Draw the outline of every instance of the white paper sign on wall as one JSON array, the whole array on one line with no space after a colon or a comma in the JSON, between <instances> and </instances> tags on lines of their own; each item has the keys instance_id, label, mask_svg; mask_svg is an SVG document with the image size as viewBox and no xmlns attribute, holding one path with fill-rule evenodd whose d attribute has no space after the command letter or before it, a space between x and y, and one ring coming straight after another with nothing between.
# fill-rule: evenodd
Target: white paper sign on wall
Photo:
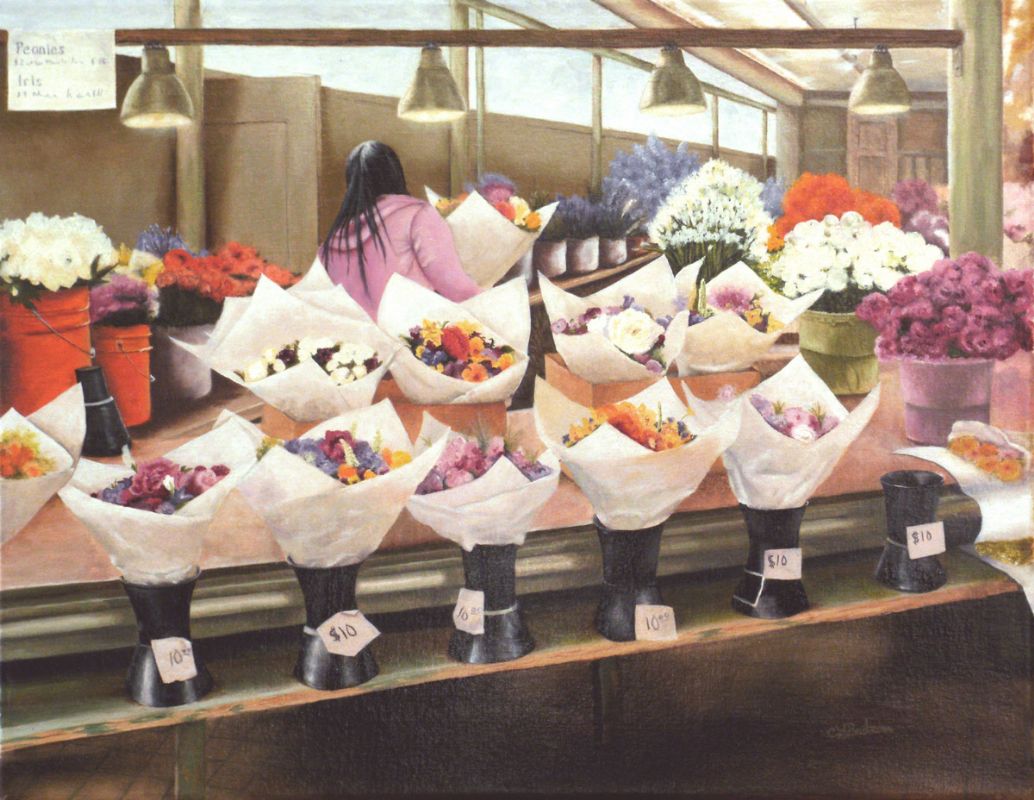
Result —
<instances>
[{"instance_id":1,"label":"white paper sign on wall","mask_svg":"<svg viewBox=\"0 0 1034 800\"><path fill-rule=\"evenodd\" d=\"M317 632L329 653L353 658L381 633L359 610L337 612L318 627Z\"/></svg>"},{"instance_id":2,"label":"white paper sign on wall","mask_svg":"<svg viewBox=\"0 0 1034 800\"><path fill-rule=\"evenodd\" d=\"M916 559L924 557L937 555L946 552L944 525L942 521L906 527L906 534L907 546L910 559Z\"/></svg>"},{"instance_id":3,"label":"white paper sign on wall","mask_svg":"<svg viewBox=\"0 0 1034 800\"><path fill-rule=\"evenodd\" d=\"M151 641L151 646L162 682L166 684L192 679L197 676L197 671L190 640L180 637L168 637Z\"/></svg>"},{"instance_id":4,"label":"white paper sign on wall","mask_svg":"<svg viewBox=\"0 0 1034 800\"><path fill-rule=\"evenodd\" d=\"M73 31L9 31L7 48L8 111L60 111L110 109L116 108L116 70L114 30L77 30Z\"/></svg>"}]
</instances>

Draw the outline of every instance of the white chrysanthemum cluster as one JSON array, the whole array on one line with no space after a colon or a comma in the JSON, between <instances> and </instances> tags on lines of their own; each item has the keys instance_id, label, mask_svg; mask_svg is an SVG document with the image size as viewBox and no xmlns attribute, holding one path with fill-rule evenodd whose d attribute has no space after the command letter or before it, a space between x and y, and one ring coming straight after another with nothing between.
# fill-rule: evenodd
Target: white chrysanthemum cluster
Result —
<instances>
[{"instance_id":1,"label":"white chrysanthemum cluster","mask_svg":"<svg viewBox=\"0 0 1034 800\"><path fill-rule=\"evenodd\" d=\"M715 159L707 162L696 172L677 185L667 197L650 224L648 232L652 240L664 249L685 247L694 244L725 244L737 247L749 258L760 262L767 255L767 230L773 221L765 210L761 195L763 185L751 175L720 160Z\"/></svg>"},{"instance_id":2,"label":"white chrysanthemum cluster","mask_svg":"<svg viewBox=\"0 0 1034 800\"><path fill-rule=\"evenodd\" d=\"M362 379L368 374L367 362L377 359L377 354L370 346L360 343L342 343L326 337L318 338L305 338L279 349L269 348L263 351L260 357L251 362L238 373L245 382L255 382L288 369L288 363L280 358L287 351L295 357L289 363L296 363L309 359L314 359L320 350L328 350L333 351L323 365L324 369L336 384L343 385Z\"/></svg>"},{"instance_id":3,"label":"white chrysanthemum cluster","mask_svg":"<svg viewBox=\"0 0 1034 800\"><path fill-rule=\"evenodd\" d=\"M94 220L77 214L67 217L49 216L36 212L24 220L5 220L0 227L0 279L8 283L23 281L54 291L72 287L78 280L88 280L91 276L91 264L99 257L98 267L107 267L116 263L118 257L109 238Z\"/></svg>"},{"instance_id":4,"label":"white chrysanthemum cluster","mask_svg":"<svg viewBox=\"0 0 1034 800\"><path fill-rule=\"evenodd\" d=\"M867 291L887 291L905 274L923 272L944 256L940 249L927 243L919 233L906 233L887 221L874 226L856 212L850 211L839 217L829 214L822 220L810 220L799 223L785 238L785 246L771 267L771 273L782 282L785 296L796 297L820 288L836 293L852 287Z\"/></svg>"}]
</instances>

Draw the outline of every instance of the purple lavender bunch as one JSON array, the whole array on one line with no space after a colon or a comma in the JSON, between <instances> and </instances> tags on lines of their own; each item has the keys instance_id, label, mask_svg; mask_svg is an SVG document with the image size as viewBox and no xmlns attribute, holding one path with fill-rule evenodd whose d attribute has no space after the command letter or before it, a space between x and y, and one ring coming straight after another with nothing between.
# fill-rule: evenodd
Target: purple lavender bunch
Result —
<instances>
[{"instance_id":1,"label":"purple lavender bunch","mask_svg":"<svg viewBox=\"0 0 1034 800\"><path fill-rule=\"evenodd\" d=\"M155 223L150 225L139 235L134 249L150 253L159 258L163 258L168 251L176 249L183 249L194 255L207 255L206 250L196 254L189 248L184 240L171 228L163 228Z\"/></svg>"},{"instance_id":2,"label":"purple lavender bunch","mask_svg":"<svg viewBox=\"0 0 1034 800\"><path fill-rule=\"evenodd\" d=\"M158 292L143 281L124 275L115 275L110 282L93 287L90 291L90 318L92 324L123 327L147 323L156 316L158 307Z\"/></svg>"},{"instance_id":3,"label":"purple lavender bunch","mask_svg":"<svg viewBox=\"0 0 1034 800\"><path fill-rule=\"evenodd\" d=\"M701 162L697 156L689 152L687 143L682 143L674 150L669 149L658 137L651 135L643 145L634 145L631 152L623 151L618 153L612 161L602 186L604 201L609 202L613 199L622 204L629 198L635 198L635 204L629 211L636 221L633 231L645 231L646 226L674 187L699 169Z\"/></svg>"},{"instance_id":4,"label":"purple lavender bunch","mask_svg":"<svg viewBox=\"0 0 1034 800\"><path fill-rule=\"evenodd\" d=\"M764 183L761 194L761 199L764 205L765 210L774 220L783 215L783 198L787 190L787 183L782 179L774 177L768 177Z\"/></svg>"},{"instance_id":5,"label":"purple lavender bunch","mask_svg":"<svg viewBox=\"0 0 1034 800\"><path fill-rule=\"evenodd\" d=\"M569 197L561 197L556 214L562 216L567 238L574 239L587 239L597 235L599 214L597 205L586 198L578 195L573 195Z\"/></svg>"},{"instance_id":6,"label":"purple lavender bunch","mask_svg":"<svg viewBox=\"0 0 1034 800\"><path fill-rule=\"evenodd\" d=\"M931 185L924 180L915 178L898 181L892 191L892 199L899 208L901 213L903 223L907 223L912 217L922 211L926 211L932 214L937 214L939 204L936 192Z\"/></svg>"}]
</instances>

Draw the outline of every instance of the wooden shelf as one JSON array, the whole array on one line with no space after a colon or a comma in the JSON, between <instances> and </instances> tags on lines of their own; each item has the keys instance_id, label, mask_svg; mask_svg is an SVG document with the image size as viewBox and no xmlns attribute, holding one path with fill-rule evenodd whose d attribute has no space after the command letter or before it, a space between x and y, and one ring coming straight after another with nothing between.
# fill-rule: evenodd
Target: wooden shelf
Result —
<instances>
[{"instance_id":1,"label":"wooden shelf","mask_svg":"<svg viewBox=\"0 0 1034 800\"><path fill-rule=\"evenodd\" d=\"M231 637L198 643L217 684L215 690L200 702L179 708L153 709L133 704L124 694L123 682L128 658L122 651L107 656L32 662L5 669L2 705L2 751L93 736L182 724L235 714L285 708L426 683L548 667L575 662L590 662L769 633L801 626L856 620L949 603L977 600L1018 590L1016 585L1002 574L957 551L941 556L950 576L947 586L929 594L902 594L885 589L873 580L875 550L807 562L804 577L813 608L794 618L774 622L740 616L729 608L736 571L662 581L665 602L673 606L680 624L677 641L613 643L601 638L591 626L597 595L596 589L531 597L521 601L538 649L518 661L476 666L454 663L445 656L450 629L447 609L383 619L372 617L385 633L371 645L382 673L364 686L333 692L317 692L297 682L291 675L297 647L298 629L283 629L252 637Z\"/></svg>"}]
</instances>

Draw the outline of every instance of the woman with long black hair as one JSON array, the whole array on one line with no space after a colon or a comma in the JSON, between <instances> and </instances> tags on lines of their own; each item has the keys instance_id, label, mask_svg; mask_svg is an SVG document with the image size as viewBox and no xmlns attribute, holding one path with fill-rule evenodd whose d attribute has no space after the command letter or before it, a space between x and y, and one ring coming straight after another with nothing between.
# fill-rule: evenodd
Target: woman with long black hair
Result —
<instances>
[{"instance_id":1,"label":"woman with long black hair","mask_svg":"<svg viewBox=\"0 0 1034 800\"><path fill-rule=\"evenodd\" d=\"M454 301L462 301L478 293L481 289L462 269L448 225L429 203L409 196L402 166L395 152L386 143L367 141L357 146L349 155L346 167L347 188L341 207L319 252L319 258L333 281L339 284L374 318L385 287L392 274L398 273Z\"/></svg>"}]
</instances>

